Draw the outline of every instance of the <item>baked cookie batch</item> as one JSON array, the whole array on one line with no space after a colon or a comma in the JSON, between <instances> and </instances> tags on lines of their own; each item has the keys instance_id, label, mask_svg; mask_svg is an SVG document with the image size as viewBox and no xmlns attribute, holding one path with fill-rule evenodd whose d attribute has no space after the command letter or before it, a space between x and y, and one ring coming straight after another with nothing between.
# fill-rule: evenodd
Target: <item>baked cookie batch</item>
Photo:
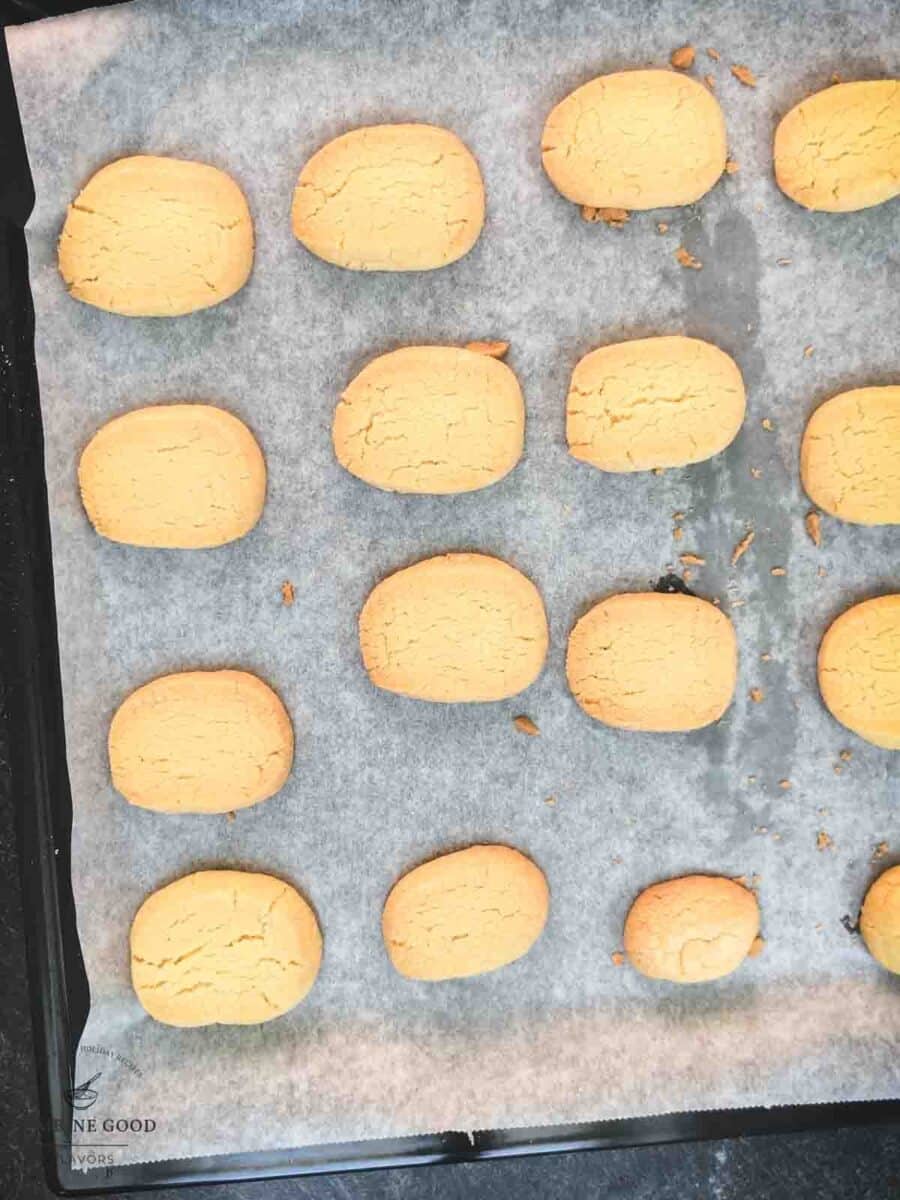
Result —
<instances>
[{"instance_id":1,"label":"baked cookie batch","mask_svg":"<svg viewBox=\"0 0 900 1200\"><path fill-rule=\"evenodd\" d=\"M59 244L59 268L72 297L121 316L174 317L221 303L244 286L253 266L252 216L238 184L216 167L171 158L138 156L111 163L94 175L69 207ZM147 897L131 928L131 972L137 998L155 1020L178 1026L267 1021L288 1011L310 991L320 967L323 942L316 915L300 893L280 879L244 871L206 870L183 877ZM464 346L410 346L376 358L348 383L335 408L332 432L335 457L347 471L371 486L394 492L449 496L494 485L516 467L524 448L525 404L502 341ZM317 150L299 173L291 209L292 232L309 251L330 264L356 271L425 271L457 261L475 245L485 221L485 190L478 162L453 132L424 123L355 128ZM375 687L418 700L441 703L490 702L517 695L542 672L549 644L546 610L536 585L509 563L480 553L449 553L397 570L373 588L358 618L362 664ZM153 548L199 549L225 545L251 531L263 513L266 463L254 434L231 413L205 403L149 406L115 418L95 433L80 456L78 480L85 511L96 531L112 541ZM262 802L281 790L293 766L293 729L284 704L265 682L241 670L183 672L150 681L123 700L109 727L108 747L112 784L129 803L163 813L221 814ZM546 119L540 146L545 173L563 197L580 206L636 210L692 204L713 188L726 166L726 123L715 96L695 80L667 70L633 70L595 78L560 101ZM732 622L716 606L690 594L610 595L581 616L570 633L565 668L572 696L589 717L612 728L653 733L690 732L719 720L735 695L739 649ZM661 336L602 346L576 364L565 404L570 455L602 472L636 472L694 464L724 451L741 429L747 401L739 366L719 348L694 338ZM546 926L551 892L540 868L514 847L477 844L418 865L397 882L383 904L382 931L387 955L400 976L425 981L457 979L498 969L525 955ZM900 195L900 80L837 84L802 101L781 120L774 137L774 177L786 195L810 210L848 213ZM654 883L636 898L624 922L624 948L635 969L653 979L692 984L728 975L760 946L757 896L740 881L706 874ZM860 525L900 524L900 385L850 390L823 403L808 421L800 452L800 479L813 504L837 519ZM817 671L823 700L837 721L879 748L900 750L900 593L857 603L835 620L821 641ZM888 970L900 974L900 865L876 878L861 909L860 930L869 951Z\"/></svg>"}]
</instances>

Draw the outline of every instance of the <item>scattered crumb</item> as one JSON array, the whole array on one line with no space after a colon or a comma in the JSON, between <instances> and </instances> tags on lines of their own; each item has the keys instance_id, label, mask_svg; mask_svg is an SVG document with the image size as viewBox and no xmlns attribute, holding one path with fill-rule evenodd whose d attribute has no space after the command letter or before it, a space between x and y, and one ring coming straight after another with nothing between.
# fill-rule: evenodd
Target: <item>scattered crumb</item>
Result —
<instances>
[{"instance_id":1,"label":"scattered crumb","mask_svg":"<svg viewBox=\"0 0 900 1200\"><path fill-rule=\"evenodd\" d=\"M615 967L622 967L625 962L625 957L624 953L620 951L615 951L610 956L612 962Z\"/></svg>"},{"instance_id":2,"label":"scattered crumb","mask_svg":"<svg viewBox=\"0 0 900 1200\"><path fill-rule=\"evenodd\" d=\"M549 806L555 806L557 802L556 797L551 795L544 800L544 803Z\"/></svg>"},{"instance_id":3,"label":"scattered crumb","mask_svg":"<svg viewBox=\"0 0 900 1200\"><path fill-rule=\"evenodd\" d=\"M679 511L672 514L674 521L680 521L684 520L685 516L684 512Z\"/></svg>"},{"instance_id":4,"label":"scattered crumb","mask_svg":"<svg viewBox=\"0 0 900 1200\"><path fill-rule=\"evenodd\" d=\"M473 352L498 359L503 359L506 355L509 349L509 342L498 340L489 340L487 341L475 341L467 343L465 348Z\"/></svg>"},{"instance_id":5,"label":"scattered crumb","mask_svg":"<svg viewBox=\"0 0 900 1200\"><path fill-rule=\"evenodd\" d=\"M692 553L686 553L679 556L681 563L685 565L696 565L698 566L706 564L706 559L702 556Z\"/></svg>"},{"instance_id":6,"label":"scattered crumb","mask_svg":"<svg viewBox=\"0 0 900 1200\"><path fill-rule=\"evenodd\" d=\"M778 785L781 789L786 791L791 789L792 785L791 780L787 779L780 780Z\"/></svg>"},{"instance_id":7,"label":"scattered crumb","mask_svg":"<svg viewBox=\"0 0 900 1200\"><path fill-rule=\"evenodd\" d=\"M875 863L883 859L888 853L890 849L889 843L886 841L882 841L875 846L871 857L871 862Z\"/></svg>"},{"instance_id":8,"label":"scattered crumb","mask_svg":"<svg viewBox=\"0 0 900 1200\"><path fill-rule=\"evenodd\" d=\"M831 77L831 82L836 85L843 82L842 76L838 72L834 72Z\"/></svg>"},{"instance_id":9,"label":"scattered crumb","mask_svg":"<svg viewBox=\"0 0 900 1200\"><path fill-rule=\"evenodd\" d=\"M782 835L775 831L772 835L772 839L777 842L782 840Z\"/></svg>"},{"instance_id":10,"label":"scattered crumb","mask_svg":"<svg viewBox=\"0 0 900 1200\"><path fill-rule=\"evenodd\" d=\"M818 548L821 544L821 519L819 514L814 511L810 511L805 517L804 522L806 531L813 544Z\"/></svg>"},{"instance_id":11,"label":"scattered crumb","mask_svg":"<svg viewBox=\"0 0 900 1200\"><path fill-rule=\"evenodd\" d=\"M819 851L823 851L828 849L833 848L834 842L830 835L824 831L820 831L817 835L816 842L816 846Z\"/></svg>"},{"instance_id":12,"label":"scattered crumb","mask_svg":"<svg viewBox=\"0 0 900 1200\"><path fill-rule=\"evenodd\" d=\"M814 353L814 346L810 344L804 347L803 354L805 358L810 358Z\"/></svg>"},{"instance_id":13,"label":"scattered crumb","mask_svg":"<svg viewBox=\"0 0 900 1200\"><path fill-rule=\"evenodd\" d=\"M630 220L630 211L621 208L607 207L598 207L583 205L581 211L582 218L591 223L603 222L610 227L620 229Z\"/></svg>"},{"instance_id":14,"label":"scattered crumb","mask_svg":"<svg viewBox=\"0 0 900 1200\"><path fill-rule=\"evenodd\" d=\"M695 48L691 45L685 45L674 50L670 56L670 63L674 68L682 70L687 70L691 68L695 60Z\"/></svg>"},{"instance_id":15,"label":"scattered crumb","mask_svg":"<svg viewBox=\"0 0 900 1200\"><path fill-rule=\"evenodd\" d=\"M840 775L843 770L842 764L837 763L833 765L833 770L836 775Z\"/></svg>"},{"instance_id":16,"label":"scattered crumb","mask_svg":"<svg viewBox=\"0 0 900 1200\"><path fill-rule=\"evenodd\" d=\"M683 246L679 246L675 253L675 257L681 266L688 269L701 270L703 265L701 261L696 258Z\"/></svg>"},{"instance_id":17,"label":"scattered crumb","mask_svg":"<svg viewBox=\"0 0 900 1200\"><path fill-rule=\"evenodd\" d=\"M610 860L614 865L618 865L622 864L623 860L622 856L616 855Z\"/></svg>"},{"instance_id":18,"label":"scattered crumb","mask_svg":"<svg viewBox=\"0 0 900 1200\"><path fill-rule=\"evenodd\" d=\"M791 258L782 257L776 260L776 265L782 267L792 265L793 261Z\"/></svg>"},{"instance_id":19,"label":"scattered crumb","mask_svg":"<svg viewBox=\"0 0 900 1200\"><path fill-rule=\"evenodd\" d=\"M719 61L721 56L718 51L711 47L706 49L706 53L710 59L715 61Z\"/></svg>"},{"instance_id":20,"label":"scattered crumb","mask_svg":"<svg viewBox=\"0 0 900 1200\"><path fill-rule=\"evenodd\" d=\"M749 530L733 549L731 560L731 565L734 566L745 554L753 542L756 534L753 530Z\"/></svg>"},{"instance_id":21,"label":"scattered crumb","mask_svg":"<svg viewBox=\"0 0 900 1200\"><path fill-rule=\"evenodd\" d=\"M750 783L755 783L758 776L754 775L748 775L746 780Z\"/></svg>"},{"instance_id":22,"label":"scattered crumb","mask_svg":"<svg viewBox=\"0 0 900 1200\"><path fill-rule=\"evenodd\" d=\"M683 536L683 529L679 526L675 526L672 535L674 540L678 541L682 540Z\"/></svg>"},{"instance_id":23,"label":"scattered crumb","mask_svg":"<svg viewBox=\"0 0 900 1200\"><path fill-rule=\"evenodd\" d=\"M668 223L662 222L657 223L657 229L658 233L663 234L667 233L669 229Z\"/></svg>"},{"instance_id":24,"label":"scattered crumb","mask_svg":"<svg viewBox=\"0 0 900 1200\"><path fill-rule=\"evenodd\" d=\"M844 762L850 762L852 758L852 751L848 749L843 749L839 755L840 759Z\"/></svg>"},{"instance_id":25,"label":"scattered crumb","mask_svg":"<svg viewBox=\"0 0 900 1200\"><path fill-rule=\"evenodd\" d=\"M817 571L817 576L820 578L824 578L827 574L827 570L822 566L820 566Z\"/></svg>"},{"instance_id":26,"label":"scattered crumb","mask_svg":"<svg viewBox=\"0 0 900 1200\"><path fill-rule=\"evenodd\" d=\"M772 657L771 653L765 652L760 655L761 662L767 662L771 661Z\"/></svg>"},{"instance_id":27,"label":"scattered crumb","mask_svg":"<svg viewBox=\"0 0 900 1200\"><path fill-rule=\"evenodd\" d=\"M748 957L756 957L761 954L765 946L765 940L760 936L754 937L754 939L747 953Z\"/></svg>"},{"instance_id":28,"label":"scattered crumb","mask_svg":"<svg viewBox=\"0 0 900 1200\"><path fill-rule=\"evenodd\" d=\"M764 826L758 826L754 828L754 833L761 835L764 835L768 833L768 827Z\"/></svg>"},{"instance_id":29,"label":"scattered crumb","mask_svg":"<svg viewBox=\"0 0 900 1200\"><path fill-rule=\"evenodd\" d=\"M813 928L817 931L821 931L824 927L823 923L821 922L817 922Z\"/></svg>"},{"instance_id":30,"label":"scattered crumb","mask_svg":"<svg viewBox=\"0 0 900 1200\"><path fill-rule=\"evenodd\" d=\"M762 478L763 473L761 468L755 467L751 467L750 470L751 477L756 480Z\"/></svg>"},{"instance_id":31,"label":"scattered crumb","mask_svg":"<svg viewBox=\"0 0 900 1200\"><path fill-rule=\"evenodd\" d=\"M683 571L683 578L685 582L689 582L693 579L694 573L688 566Z\"/></svg>"},{"instance_id":32,"label":"scattered crumb","mask_svg":"<svg viewBox=\"0 0 900 1200\"><path fill-rule=\"evenodd\" d=\"M731 608L737 608L745 606L746 600L738 598L733 600L731 604Z\"/></svg>"},{"instance_id":33,"label":"scattered crumb","mask_svg":"<svg viewBox=\"0 0 900 1200\"><path fill-rule=\"evenodd\" d=\"M516 716L512 721L518 731L532 737L540 735L540 730L530 717L524 714Z\"/></svg>"},{"instance_id":34,"label":"scattered crumb","mask_svg":"<svg viewBox=\"0 0 900 1200\"><path fill-rule=\"evenodd\" d=\"M758 687L750 688L749 695L751 700L755 703L761 703L764 699L764 693L762 689Z\"/></svg>"},{"instance_id":35,"label":"scattered crumb","mask_svg":"<svg viewBox=\"0 0 900 1200\"><path fill-rule=\"evenodd\" d=\"M737 160L727 158L725 165L725 172L730 175L737 173L740 170L740 166Z\"/></svg>"},{"instance_id":36,"label":"scattered crumb","mask_svg":"<svg viewBox=\"0 0 900 1200\"><path fill-rule=\"evenodd\" d=\"M770 569L770 575L778 577L785 576L787 573L785 567L777 566Z\"/></svg>"},{"instance_id":37,"label":"scattered crumb","mask_svg":"<svg viewBox=\"0 0 900 1200\"><path fill-rule=\"evenodd\" d=\"M282 583L280 588L283 606L292 606L295 600L295 591L294 586L291 581L287 580Z\"/></svg>"},{"instance_id":38,"label":"scattered crumb","mask_svg":"<svg viewBox=\"0 0 900 1200\"><path fill-rule=\"evenodd\" d=\"M715 90L715 81L712 75L708 74L704 76L704 81L710 90Z\"/></svg>"},{"instance_id":39,"label":"scattered crumb","mask_svg":"<svg viewBox=\"0 0 900 1200\"><path fill-rule=\"evenodd\" d=\"M733 64L731 67L731 73L739 82L748 87L756 87L757 83L756 77L750 68L741 64Z\"/></svg>"},{"instance_id":40,"label":"scattered crumb","mask_svg":"<svg viewBox=\"0 0 900 1200\"><path fill-rule=\"evenodd\" d=\"M236 821L236 811L228 811L226 814L226 820L230 823Z\"/></svg>"},{"instance_id":41,"label":"scattered crumb","mask_svg":"<svg viewBox=\"0 0 900 1200\"><path fill-rule=\"evenodd\" d=\"M762 419L761 424L763 429L767 431L774 431L774 424L770 418L767 417Z\"/></svg>"}]
</instances>

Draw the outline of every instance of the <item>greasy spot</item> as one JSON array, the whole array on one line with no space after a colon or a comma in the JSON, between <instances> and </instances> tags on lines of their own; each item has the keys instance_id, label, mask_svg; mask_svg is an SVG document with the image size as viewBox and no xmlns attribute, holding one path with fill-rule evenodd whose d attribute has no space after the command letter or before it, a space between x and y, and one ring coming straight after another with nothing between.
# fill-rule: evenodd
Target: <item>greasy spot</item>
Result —
<instances>
[{"instance_id":1,"label":"greasy spot","mask_svg":"<svg viewBox=\"0 0 900 1200\"><path fill-rule=\"evenodd\" d=\"M900 594L891 594L865 601L849 609L836 619L823 638L818 657L818 678L823 701L837 720L866 740L884 749L900 749Z\"/></svg>"}]
</instances>

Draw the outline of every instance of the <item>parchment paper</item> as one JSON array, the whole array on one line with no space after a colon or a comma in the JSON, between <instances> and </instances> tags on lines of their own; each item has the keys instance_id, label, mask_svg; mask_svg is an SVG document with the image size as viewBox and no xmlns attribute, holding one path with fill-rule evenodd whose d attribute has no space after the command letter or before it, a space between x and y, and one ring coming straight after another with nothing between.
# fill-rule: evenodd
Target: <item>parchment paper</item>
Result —
<instances>
[{"instance_id":1,"label":"parchment paper","mask_svg":"<svg viewBox=\"0 0 900 1200\"><path fill-rule=\"evenodd\" d=\"M331 0L149 1L10 31L9 42L38 197L30 235L74 822L72 871L93 1005L78 1060L78 1083L100 1071L92 1117L152 1117L156 1130L119 1137L118 1162L420 1132L608 1118L695 1108L888 1097L900 1095L900 988L841 923L898 849L898 758L855 739L825 712L815 686L815 648L830 619L856 600L897 586L898 532L824 522L820 551L805 536L796 462L801 429L812 408L837 390L898 379L900 203L848 215L810 215L779 194L770 174L770 138L779 115L838 71L847 80L899 73L900 15L894 3L718 3L335 3ZM259 246L249 286L221 307L177 320L125 320L71 301L55 269L55 247L67 200L107 160L139 151L199 158L231 171L250 199ZM260 1027L178 1030L153 1023L134 1000L128 977L127 928L146 894L182 874L206 866L238 866L280 874L312 898L326 936L323 970L310 998L286 1017ZM369 358L399 344L506 338L529 405L524 461L499 486L454 499L377 493L341 470L331 454L330 420L340 390ZM489 210L483 238L463 261L435 273L400 275L346 273L313 258L291 238L288 210L297 170L316 147L346 129L381 120L425 120L454 128L481 161ZM546 112L573 87L602 71L658 64L687 40L699 47L695 74L713 75L739 169L693 208L636 215L622 232L587 224L542 175L538 142ZM544 676L511 702L450 707L408 701L371 688L359 660L355 617L371 586L396 566L460 547L500 555L528 573L546 597L553 641ZM104 420L149 401L208 399L236 411L257 433L268 459L270 490L262 524L243 542L208 552L151 552L107 543L92 533L76 495L76 455ZM228 665L254 670L279 690L295 721L298 756L283 793L235 819L163 816L131 808L110 788L104 743L111 714L132 688L166 671ZM687 551L707 557L690 585L732 614L742 643L738 696L720 724L688 737L620 733L588 720L566 691L563 648L574 619L604 593L652 586ZM587 349L626 337L670 331L710 338L738 359L750 392L746 427L727 453L690 469L617 477L575 463L564 448L564 401L571 368ZM534 857L550 879L553 910L544 936L525 960L489 976L440 985L413 984L392 973L378 924L385 894L403 871L438 852L480 840L508 841ZM630 900L651 881L694 870L758 877L766 950L722 982L686 988L650 981L612 963ZM730 550L750 526L757 540L735 569ZM751 66L759 86L743 87L728 71L732 61ZM541 727L536 739L517 733L511 719L524 711ZM704 265L683 270L673 255L682 242ZM283 579L297 588L293 608L280 603ZM675 511L685 512L683 541L672 538ZM873 847L885 840L892 853L873 866Z\"/></svg>"}]
</instances>

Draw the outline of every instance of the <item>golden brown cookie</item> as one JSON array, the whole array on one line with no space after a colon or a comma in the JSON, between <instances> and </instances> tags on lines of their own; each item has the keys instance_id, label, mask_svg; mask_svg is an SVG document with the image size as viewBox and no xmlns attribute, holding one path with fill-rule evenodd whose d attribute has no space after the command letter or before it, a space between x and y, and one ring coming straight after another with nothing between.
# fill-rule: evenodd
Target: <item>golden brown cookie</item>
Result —
<instances>
[{"instance_id":1,"label":"golden brown cookie","mask_svg":"<svg viewBox=\"0 0 900 1200\"><path fill-rule=\"evenodd\" d=\"M164 157L140 156L119 159L98 171L70 205L59 243L59 268L72 297L105 310L127 316L177 316L216 305L236 293L248 279L252 267L254 243L252 219L243 192L227 173L202 163Z\"/></svg>"},{"instance_id":2,"label":"golden brown cookie","mask_svg":"<svg viewBox=\"0 0 900 1200\"><path fill-rule=\"evenodd\" d=\"M573 373L567 403L567 438L571 455L600 469L612 472L629 472L681 466L705 460L726 448L739 432L745 414L745 392L741 373L734 361L719 348L701 340L678 336L662 336L605 346L581 358Z\"/></svg>"},{"instance_id":3,"label":"golden brown cookie","mask_svg":"<svg viewBox=\"0 0 900 1200\"><path fill-rule=\"evenodd\" d=\"M293 761L293 732L289 716L277 695L257 677L240 670L184 672L160 677L134 691L116 711L109 730L108 747L113 786L133 805L163 812L182 813L222 813L253 805L277 793L286 781Z\"/></svg>"},{"instance_id":4,"label":"golden brown cookie","mask_svg":"<svg viewBox=\"0 0 900 1200\"><path fill-rule=\"evenodd\" d=\"M577 702L590 716L609 725L637 731L668 732L696 730L719 719L730 704L736 684L737 642L732 622L717 607L701 599L683 594L638 593L609 596L578 621L569 638L566 667L569 684Z\"/></svg>"},{"instance_id":5,"label":"golden brown cookie","mask_svg":"<svg viewBox=\"0 0 900 1200\"><path fill-rule=\"evenodd\" d=\"M216 1024L257 1024L285 1014L306 996L316 979L322 955L322 939L313 910L291 885L265 874L226 870L210 870L187 875L150 895L138 911L131 928L131 975L137 998L151 1017L165 1024L188 1027Z\"/></svg>"},{"instance_id":6,"label":"golden brown cookie","mask_svg":"<svg viewBox=\"0 0 900 1200\"><path fill-rule=\"evenodd\" d=\"M625 922L624 941L625 950L632 965L645 976L680 983L704 982L730 974L743 962L759 932L759 907L754 893L734 880L717 876L691 875L655 884L643 891L633 903Z\"/></svg>"},{"instance_id":7,"label":"golden brown cookie","mask_svg":"<svg viewBox=\"0 0 900 1200\"><path fill-rule=\"evenodd\" d=\"M818 680L823 699L834 718L866 740L885 749L900 749L900 594L890 594L865 601L847 610L834 621L823 638L818 655Z\"/></svg>"},{"instance_id":8,"label":"golden brown cookie","mask_svg":"<svg viewBox=\"0 0 900 1200\"><path fill-rule=\"evenodd\" d=\"M443 980L481 974L506 965L525 955L542 932L548 915L549 893L545 877L538 867L520 852L502 845L477 845L430 861L408 873L394 886L385 903L382 922L385 945L395 969L406 977L424 980Z\"/></svg>"},{"instance_id":9,"label":"golden brown cookie","mask_svg":"<svg viewBox=\"0 0 900 1200\"><path fill-rule=\"evenodd\" d=\"M292 224L294 235L315 255L338 266L356 270L412 271L440 268L464 256L478 240L484 221L484 188L478 164L463 142L449 130L425 124L395 124L357 128L326 144L310 158L300 173L293 197Z\"/></svg>"},{"instance_id":10,"label":"golden brown cookie","mask_svg":"<svg viewBox=\"0 0 900 1200\"><path fill-rule=\"evenodd\" d=\"M543 603L535 585L517 570L499 559L480 554L458 553L427 559L390 576L377 585L365 603L359 619L360 644L365 668L375 686L418 699L443 702L493 701L515 695L533 683L543 667L548 645L548 627Z\"/></svg>"},{"instance_id":11,"label":"golden brown cookie","mask_svg":"<svg viewBox=\"0 0 900 1200\"><path fill-rule=\"evenodd\" d=\"M889 971L900 975L900 864L888 869L877 878L868 891L861 912L859 925L862 936L869 951L876 960Z\"/></svg>"}]
</instances>

